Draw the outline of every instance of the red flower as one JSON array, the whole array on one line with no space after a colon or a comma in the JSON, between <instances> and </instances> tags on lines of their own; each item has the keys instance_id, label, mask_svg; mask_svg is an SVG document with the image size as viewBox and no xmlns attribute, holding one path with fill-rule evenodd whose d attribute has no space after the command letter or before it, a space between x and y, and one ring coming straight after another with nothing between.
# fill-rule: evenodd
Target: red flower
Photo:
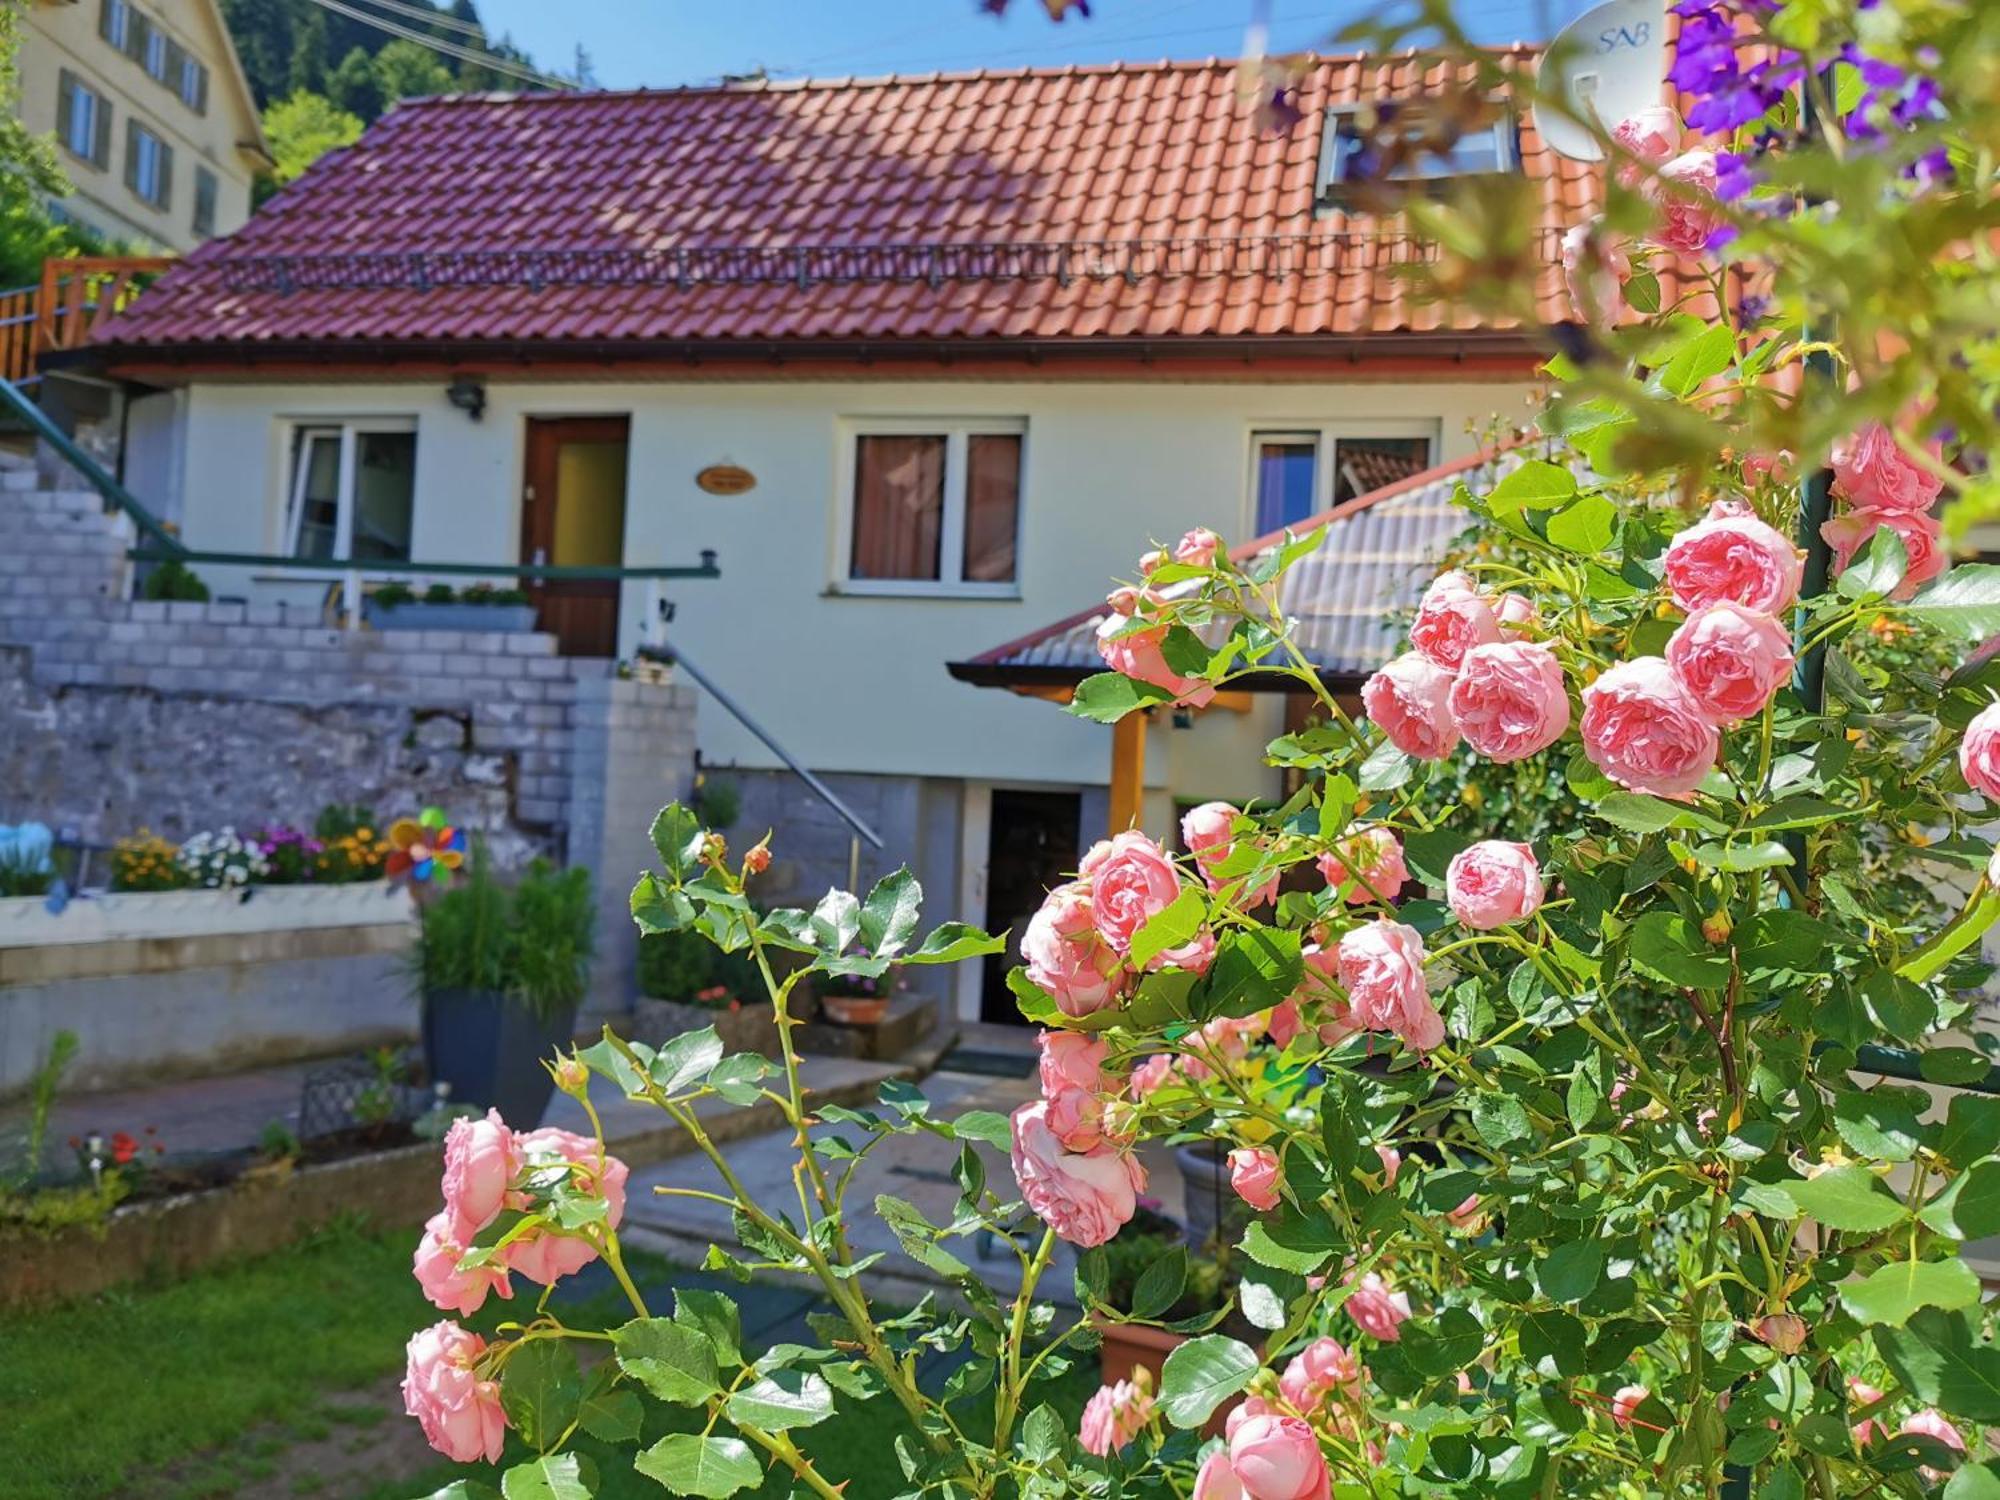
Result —
<instances>
[{"instance_id":1,"label":"red flower","mask_svg":"<svg viewBox=\"0 0 2000 1500\"><path fill-rule=\"evenodd\" d=\"M137 1155L138 1143L128 1132L118 1131L112 1138L112 1151L114 1161L119 1164L127 1164Z\"/></svg>"}]
</instances>

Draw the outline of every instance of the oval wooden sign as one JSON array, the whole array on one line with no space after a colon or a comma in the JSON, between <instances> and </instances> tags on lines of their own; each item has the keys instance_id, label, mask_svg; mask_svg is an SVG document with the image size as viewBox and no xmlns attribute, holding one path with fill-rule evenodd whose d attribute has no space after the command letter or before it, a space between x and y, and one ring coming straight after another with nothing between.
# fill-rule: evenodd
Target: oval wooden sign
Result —
<instances>
[{"instance_id":1,"label":"oval wooden sign","mask_svg":"<svg viewBox=\"0 0 2000 1500\"><path fill-rule=\"evenodd\" d=\"M697 485L706 493L722 496L740 495L754 489L757 480L750 471L737 465L722 464L705 467L695 476Z\"/></svg>"}]
</instances>

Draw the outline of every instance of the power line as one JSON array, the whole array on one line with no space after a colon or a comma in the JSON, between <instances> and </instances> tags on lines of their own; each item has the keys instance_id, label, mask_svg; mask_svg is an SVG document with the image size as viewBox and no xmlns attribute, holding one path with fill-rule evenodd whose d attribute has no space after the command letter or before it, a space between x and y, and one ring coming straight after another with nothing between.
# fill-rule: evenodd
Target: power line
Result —
<instances>
[{"instance_id":1,"label":"power line","mask_svg":"<svg viewBox=\"0 0 2000 1500\"><path fill-rule=\"evenodd\" d=\"M877 53L881 49L890 48L925 37L941 35L945 28L934 21L864 44L844 46L831 52L820 53L781 70L787 72L808 72L829 62ZM1205 0L1176 0L1176 2L1154 10L1142 19L1145 24L1191 9ZM1091 42L1116 42L1126 39L1113 27L1093 28L1084 33ZM1141 18L1127 17L1127 24Z\"/></svg>"},{"instance_id":2,"label":"power line","mask_svg":"<svg viewBox=\"0 0 2000 1500\"><path fill-rule=\"evenodd\" d=\"M366 0L370 4L392 14L399 14L417 22L446 29L477 38L475 45L484 46L488 38L483 25L458 19L447 12L442 12L410 0Z\"/></svg>"},{"instance_id":3,"label":"power line","mask_svg":"<svg viewBox=\"0 0 2000 1500\"><path fill-rule=\"evenodd\" d=\"M357 9L339 0L310 0L323 9L359 22L390 35L413 41L440 55L473 63L505 76L551 89L568 89L574 86L566 80L543 74L488 52L469 48L409 29L387 19Z\"/></svg>"}]
</instances>

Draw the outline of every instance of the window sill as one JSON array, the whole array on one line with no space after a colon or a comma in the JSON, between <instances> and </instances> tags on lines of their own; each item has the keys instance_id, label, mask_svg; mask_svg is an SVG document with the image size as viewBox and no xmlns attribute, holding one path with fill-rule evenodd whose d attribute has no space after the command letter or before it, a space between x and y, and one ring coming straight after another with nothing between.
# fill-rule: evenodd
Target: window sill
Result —
<instances>
[{"instance_id":1,"label":"window sill","mask_svg":"<svg viewBox=\"0 0 2000 1500\"><path fill-rule=\"evenodd\" d=\"M914 599L969 602L1019 602L1022 597L1018 584L977 584L928 582L919 580L844 580L831 583L822 593L821 597L831 599Z\"/></svg>"}]
</instances>

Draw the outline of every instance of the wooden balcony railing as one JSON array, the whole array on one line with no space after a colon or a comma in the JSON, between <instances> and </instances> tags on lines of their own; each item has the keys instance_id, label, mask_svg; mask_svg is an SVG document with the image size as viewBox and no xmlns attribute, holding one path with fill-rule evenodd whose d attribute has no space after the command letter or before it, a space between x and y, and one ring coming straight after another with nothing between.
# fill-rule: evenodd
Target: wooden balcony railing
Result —
<instances>
[{"instance_id":1,"label":"wooden balcony railing","mask_svg":"<svg viewBox=\"0 0 2000 1500\"><path fill-rule=\"evenodd\" d=\"M16 383L34 378L37 357L46 352L78 347L102 322L126 306L158 275L174 263L169 257L64 257L45 260L39 286L0 292L0 378Z\"/></svg>"}]
</instances>

